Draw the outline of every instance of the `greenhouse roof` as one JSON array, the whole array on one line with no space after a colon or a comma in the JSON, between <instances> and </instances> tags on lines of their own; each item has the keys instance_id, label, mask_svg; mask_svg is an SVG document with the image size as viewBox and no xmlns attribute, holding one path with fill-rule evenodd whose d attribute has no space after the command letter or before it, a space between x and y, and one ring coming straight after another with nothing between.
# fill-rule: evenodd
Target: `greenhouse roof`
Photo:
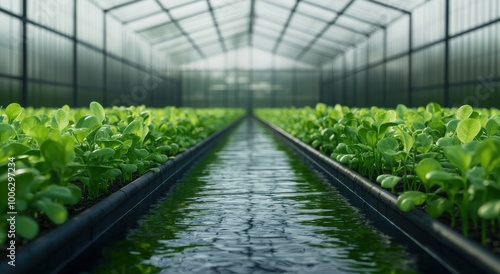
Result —
<instances>
[{"instance_id":1,"label":"greenhouse roof","mask_svg":"<svg viewBox=\"0 0 500 274\"><path fill-rule=\"evenodd\" d=\"M377 30L383 28L402 15L406 14L427 0L323 0L319 1L311 0L93 0L103 10L131 28L158 50L164 52L175 62L181 64L196 61L244 47L252 47L295 60L316 66L342 53L365 39Z\"/></svg>"}]
</instances>

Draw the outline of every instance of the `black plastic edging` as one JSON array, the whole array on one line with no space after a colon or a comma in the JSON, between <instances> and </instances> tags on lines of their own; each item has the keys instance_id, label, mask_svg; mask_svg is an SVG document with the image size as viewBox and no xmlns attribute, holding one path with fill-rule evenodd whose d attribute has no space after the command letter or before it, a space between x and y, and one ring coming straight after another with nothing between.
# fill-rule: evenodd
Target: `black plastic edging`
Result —
<instances>
[{"instance_id":1,"label":"black plastic edging","mask_svg":"<svg viewBox=\"0 0 500 274\"><path fill-rule=\"evenodd\" d=\"M93 244L103 240L103 235L111 233L115 230L120 230L136 221L138 217L148 209L183 173L209 149L218 142L233 128L246 117L242 117L230 125L176 156L174 160L169 161L160 167L160 173L148 172L124 187L50 232L40 237L20 250L16 255L15 267L8 265L5 260L0 261L0 273L4 274L41 273L56 273L60 271Z\"/></svg>"},{"instance_id":2,"label":"black plastic edging","mask_svg":"<svg viewBox=\"0 0 500 274\"><path fill-rule=\"evenodd\" d=\"M432 218L419 210L415 209L407 213L403 213L398 209L395 196L367 179L358 173L344 166L299 140L283 130L265 121L256 117L257 120L268 128L297 153L325 174L333 185L357 207L364 211L367 217L373 221L382 225L384 232L403 240L423 255L421 259L425 260L434 260L433 264L450 273L500 273L500 258L479 244L464 237L449 227ZM439 269L430 266L423 272L442 273ZM422 264L428 264L424 260Z\"/></svg>"}]
</instances>

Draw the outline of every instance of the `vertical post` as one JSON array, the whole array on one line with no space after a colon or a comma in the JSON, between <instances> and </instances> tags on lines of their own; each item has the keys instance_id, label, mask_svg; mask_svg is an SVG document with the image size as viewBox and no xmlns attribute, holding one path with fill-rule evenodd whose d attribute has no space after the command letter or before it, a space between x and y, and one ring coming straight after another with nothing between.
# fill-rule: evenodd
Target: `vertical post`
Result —
<instances>
[{"instance_id":1,"label":"vertical post","mask_svg":"<svg viewBox=\"0 0 500 274\"><path fill-rule=\"evenodd\" d=\"M73 29L73 62L73 81L72 85L73 93L73 98L72 103L74 107L78 107L78 66L77 43L77 27L78 19L77 0L73 0L73 24L74 22Z\"/></svg>"},{"instance_id":2,"label":"vertical post","mask_svg":"<svg viewBox=\"0 0 500 274\"><path fill-rule=\"evenodd\" d=\"M412 30L413 22L412 13L410 13L409 16L409 32L408 30L409 35L408 56L408 103L408 107L412 107L413 105L412 97L413 93L412 89L413 87L413 78L412 71L413 53L412 47L413 39Z\"/></svg>"},{"instance_id":3,"label":"vertical post","mask_svg":"<svg viewBox=\"0 0 500 274\"><path fill-rule=\"evenodd\" d=\"M356 76L358 73L358 68L356 67L358 60L358 51L356 46L353 56L354 56L353 61L352 83L352 92L354 93L353 97L355 98L354 101L356 101L358 97L359 96L356 96L357 91L356 88L357 87L356 82ZM347 90L344 90L344 100L346 105L348 104L347 99ZM349 102L349 106L352 107L352 106L357 104L357 102Z\"/></svg>"},{"instance_id":4,"label":"vertical post","mask_svg":"<svg viewBox=\"0 0 500 274\"><path fill-rule=\"evenodd\" d=\"M347 58L345 54L343 56L343 77L342 75L343 80L341 93L340 104L345 105L346 105L345 98L347 98ZM356 50L353 54L354 58L353 71L353 78L356 77L356 68L357 52ZM354 78L353 84L353 88L352 92L356 92L356 82Z\"/></svg>"},{"instance_id":5,"label":"vertical post","mask_svg":"<svg viewBox=\"0 0 500 274\"><path fill-rule=\"evenodd\" d=\"M450 9L449 5L450 5L449 0L445 0L445 41L444 39L445 46L444 67L444 106L449 107L449 51L450 45L449 47L450 34L449 30L450 28L449 15Z\"/></svg>"},{"instance_id":6,"label":"vertical post","mask_svg":"<svg viewBox=\"0 0 500 274\"><path fill-rule=\"evenodd\" d=\"M22 95L21 100L23 107L28 106L28 100L27 96L28 90L28 79L27 75L28 71L27 65L28 67L27 44L28 41L27 36L28 36L27 29L27 0L22 0L22 41L21 48L22 54L21 58L22 68L22 72L21 76L22 82L22 91L21 89Z\"/></svg>"},{"instance_id":7,"label":"vertical post","mask_svg":"<svg viewBox=\"0 0 500 274\"><path fill-rule=\"evenodd\" d=\"M248 114L252 114L253 112L253 96L254 98L253 89L254 73L253 60L253 48L249 48L249 74L248 94L248 101L247 106L248 110Z\"/></svg>"},{"instance_id":8,"label":"vertical post","mask_svg":"<svg viewBox=\"0 0 500 274\"><path fill-rule=\"evenodd\" d=\"M210 84L210 76L211 76L208 69L208 64L206 60L205 63L205 69L203 75L206 77L204 77L205 82L204 86L205 90L204 97L204 107L209 107L209 94L208 92Z\"/></svg>"},{"instance_id":9,"label":"vertical post","mask_svg":"<svg viewBox=\"0 0 500 274\"><path fill-rule=\"evenodd\" d=\"M225 63L223 76L224 86L225 87L223 91L223 107L226 108L228 107L228 81L227 83L229 71L228 60L228 55L226 52L224 55L224 59Z\"/></svg>"},{"instance_id":10,"label":"vertical post","mask_svg":"<svg viewBox=\"0 0 500 274\"><path fill-rule=\"evenodd\" d=\"M107 13L105 10L103 13L103 52L102 50L103 56L103 103L105 106L109 106L108 103L108 99L107 78L107 18Z\"/></svg>"},{"instance_id":11,"label":"vertical post","mask_svg":"<svg viewBox=\"0 0 500 274\"><path fill-rule=\"evenodd\" d=\"M273 107L273 108L277 106L276 97L277 96L276 93L277 92L276 87L277 83L276 74L276 60L275 55L273 55L272 64L272 72L271 94L272 98L271 103L271 107Z\"/></svg>"},{"instance_id":12,"label":"vertical post","mask_svg":"<svg viewBox=\"0 0 500 274\"><path fill-rule=\"evenodd\" d=\"M389 107L389 105L387 101L387 91L388 93L387 86L387 78L386 80L387 74L387 30L385 26L383 29L383 65L383 76L382 80L383 82L382 86L383 96L383 103L385 107Z\"/></svg>"},{"instance_id":13,"label":"vertical post","mask_svg":"<svg viewBox=\"0 0 500 274\"><path fill-rule=\"evenodd\" d=\"M292 102L293 106L297 107L297 74L297 70L296 63L294 63L293 70L293 81L292 98Z\"/></svg>"},{"instance_id":14,"label":"vertical post","mask_svg":"<svg viewBox=\"0 0 500 274\"><path fill-rule=\"evenodd\" d=\"M370 78L369 67L369 48L368 41L367 39L366 48L366 61L365 74L366 72L365 83L366 103L366 107L368 107L371 105L373 105L373 103L370 103L369 82Z\"/></svg>"}]
</instances>

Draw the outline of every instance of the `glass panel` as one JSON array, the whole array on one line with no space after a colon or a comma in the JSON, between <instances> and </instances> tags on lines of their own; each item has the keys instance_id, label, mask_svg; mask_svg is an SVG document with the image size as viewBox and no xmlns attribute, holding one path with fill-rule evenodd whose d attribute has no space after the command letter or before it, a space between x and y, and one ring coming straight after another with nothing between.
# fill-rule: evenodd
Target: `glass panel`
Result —
<instances>
[{"instance_id":1,"label":"glass panel","mask_svg":"<svg viewBox=\"0 0 500 274\"><path fill-rule=\"evenodd\" d=\"M112 8L112 7L131 2L131 0L93 0L94 4L95 2L100 7L105 10Z\"/></svg>"},{"instance_id":2,"label":"glass panel","mask_svg":"<svg viewBox=\"0 0 500 274\"><path fill-rule=\"evenodd\" d=\"M276 41L268 38L266 37L261 36L256 33L255 33L252 38L252 44L266 50L270 50L274 49L274 48Z\"/></svg>"},{"instance_id":3,"label":"glass panel","mask_svg":"<svg viewBox=\"0 0 500 274\"><path fill-rule=\"evenodd\" d=\"M123 33L123 26L120 22L110 15L108 14L106 18L106 23L107 35L106 40L107 40L106 44L106 48L108 52L112 53L117 56L122 57Z\"/></svg>"},{"instance_id":4,"label":"glass panel","mask_svg":"<svg viewBox=\"0 0 500 274\"><path fill-rule=\"evenodd\" d=\"M159 37L164 39L168 39L181 35L181 34L175 24L171 23L167 23L167 24L149 29L149 30L141 32L140 35L145 38L148 39L158 38Z\"/></svg>"},{"instance_id":5,"label":"glass panel","mask_svg":"<svg viewBox=\"0 0 500 274\"><path fill-rule=\"evenodd\" d=\"M291 9L295 5L297 1L295 0L274 0L272 1L280 5L281 6Z\"/></svg>"},{"instance_id":6,"label":"glass panel","mask_svg":"<svg viewBox=\"0 0 500 274\"><path fill-rule=\"evenodd\" d=\"M102 53L101 53L80 45L78 45L77 53L78 55L78 63L77 61L78 69L78 85L84 87L103 88L103 57Z\"/></svg>"},{"instance_id":7,"label":"glass panel","mask_svg":"<svg viewBox=\"0 0 500 274\"><path fill-rule=\"evenodd\" d=\"M326 38L323 36L317 40L315 44L316 45L324 46L332 49L333 50L337 50L344 51L347 47L344 45L336 43L336 42Z\"/></svg>"},{"instance_id":8,"label":"glass panel","mask_svg":"<svg viewBox=\"0 0 500 274\"><path fill-rule=\"evenodd\" d=\"M155 49L160 50L168 50L168 48L173 47L177 45L189 45L189 42L185 36L180 36L180 37L162 42L155 45Z\"/></svg>"},{"instance_id":9,"label":"glass panel","mask_svg":"<svg viewBox=\"0 0 500 274\"><path fill-rule=\"evenodd\" d=\"M68 35L73 35L73 28L74 24L73 19L74 1L47 0L43 1L35 0L28 0L28 18L42 25L53 29L61 32Z\"/></svg>"},{"instance_id":10,"label":"glass panel","mask_svg":"<svg viewBox=\"0 0 500 274\"><path fill-rule=\"evenodd\" d=\"M424 45L443 38L444 37L445 19L445 1L438 1L434 0L426 3L415 10L412 15L412 33L413 37L411 46L414 48Z\"/></svg>"},{"instance_id":11,"label":"glass panel","mask_svg":"<svg viewBox=\"0 0 500 274\"><path fill-rule=\"evenodd\" d=\"M19 15L23 14L22 13L22 1L20 0L3 0L1 1L0 2L0 7L7 10Z\"/></svg>"},{"instance_id":12,"label":"glass panel","mask_svg":"<svg viewBox=\"0 0 500 274\"><path fill-rule=\"evenodd\" d=\"M303 48L299 48L288 45L286 45L282 43L281 42L277 50L277 51L283 54L286 54L286 56L290 56L292 59L296 59L297 56L301 53L302 49Z\"/></svg>"},{"instance_id":13,"label":"glass panel","mask_svg":"<svg viewBox=\"0 0 500 274\"><path fill-rule=\"evenodd\" d=\"M123 22L125 22L136 18L140 18L146 16L155 12L160 9L159 5L153 0L143 0L115 9L110 12L117 17Z\"/></svg>"},{"instance_id":14,"label":"glass panel","mask_svg":"<svg viewBox=\"0 0 500 274\"><path fill-rule=\"evenodd\" d=\"M192 0L194 1L186 0L160 0L160 2L165 8L171 10L169 9L175 8L181 6L188 5L196 2L200 0Z\"/></svg>"},{"instance_id":15,"label":"glass panel","mask_svg":"<svg viewBox=\"0 0 500 274\"><path fill-rule=\"evenodd\" d=\"M140 31L149 28L164 24L170 21L169 17L168 16L165 12L162 12L151 16L147 16L142 19L138 20L134 20L133 22L127 24L129 27L137 31Z\"/></svg>"},{"instance_id":16,"label":"glass panel","mask_svg":"<svg viewBox=\"0 0 500 274\"><path fill-rule=\"evenodd\" d=\"M77 35L79 40L84 41L97 47L102 49L103 43L103 30L104 26L103 17L103 13L101 9L92 3L87 0L81 0L76 2L78 3L77 10L78 14L77 16L78 20L77 27Z\"/></svg>"},{"instance_id":17,"label":"glass panel","mask_svg":"<svg viewBox=\"0 0 500 274\"><path fill-rule=\"evenodd\" d=\"M299 6L298 4L297 12L303 13L328 22L334 19L336 15L337 14L333 12L323 8L313 5L310 4L306 2L300 2Z\"/></svg>"},{"instance_id":18,"label":"glass panel","mask_svg":"<svg viewBox=\"0 0 500 274\"><path fill-rule=\"evenodd\" d=\"M360 35L344 29L340 27L334 25L324 32L323 36L329 39L342 41L349 44L354 44L365 39L364 36Z\"/></svg>"},{"instance_id":19,"label":"glass panel","mask_svg":"<svg viewBox=\"0 0 500 274\"><path fill-rule=\"evenodd\" d=\"M257 17L266 16L264 17L269 17L278 22L286 22L290 14L290 10L282 8L264 1L257 1L255 5L255 12L257 16Z\"/></svg>"},{"instance_id":20,"label":"glass panel","mask_svg":"<svg viewBox=\"0 0 500 274\"><path fill-rule=\"evenodd\" d=\"M73 61L73 48L71 40L55 34L44 29L28 24L28 34L30 38L30 43L28 43L28 61L30 65L28 68L28 77L32 79L39 79L63 83L72 83Z\"/></svg>"},{"instance_id":21,"label":"glass panel","mask_svg":"<svg viewBox=\"0 0 500 274\"><path fill-rule=\"evenodd\" d=\"M324 0L320 1L314 0L305 0L305 1L313 4L320 5L326 8L331 9L335 11L339 11L343 9L350 1L351 0Z\"/></svg>"},{"instance_id":22,"label":"glass panel","mask_svg":"<svg viewBox=\"0 0 500 274\"><path fill-rule=\"evenodd\" d=\"M203 31L192 33L191 32L189 36L196 42L198 42L198 39L202 39L208 37L213 37L218 38L218 35L215 29L213 28L206 31Z\"/></svg>"},{"instance_id":23,"label":"glass panel","mask_svg":"<svg viewBox=\"0 0 500 274\"><path fill-rule=\"evenodd\" d=\"M208 12L208 5L206 1L197 1L190 4L171 9L170 13L174 18L179 19L185 17L204 11Z\"/></svg>"},{"instance_id":24,"label":"glass panel","mask_svg":"<svg viewBox=\"0 0 500 274\"><path fill-rule=\"evenodd\" d=\"M292 18L290 22L290 27L295 27L304 29L305 28L312 32L317 33L325 26L326 26L326 22L322 21L319 21L319 20L312 17L305 16L301 14L295 13Z\"/></svg>"},{"instance_id":25,"label":"glass panel","mask_svg":"<svg viewBox=\"0 0 500 274\"><path fill-rule=\"evenodd\" d=\"M307 40L297 38L289 35L284 35L282 39L284 41L291 42L300 45L304 46L308 44L311 41L305 41Z\"/></svg>"},{"instance_id":26,"label":"glass panel","mask_svg":"<svg viewBox=\"0 0 500 274\"><path fill-rule=\"evenodd\" d=\"M282 31L284 25L278 24L272 21L264 20L265 19L261 17L257 17L254 22L254 28L258 27L259 28L263 28L271 30L279 33Z\"/></svg>"},{"instance_id":27,"label":"glass panel","mask_svg":"<svg viewBox=\"0 0 500 274\"><path fill-rule=\"evenodd\" d=\"M349 27L347 28L353 29L361 33L366 33L366 34L370 33L375 30L378 26L368 24L351 18L345 16L341 16L336 22L337 25L342 26Z\"/></svg>"},{"instance_id":28,"label":"glass panel","mask_svg":"<svg viewBox=\"0 0 500 274\"><path fill-rule=\"evenodd\" d=\"M280 31L278 30L274 30L259 26L254 26L254 30L253 28L254 33L259 33L264 35L267 36L278 38L280 34Z\"/></svg>"},{"instance_id":29,"label":"glass panel","mask_svg":"<svg viewBox=\"0 0 500 274\"><path fill-rule=\"evenodd\" d=\"M315 33L302 31L289 27L288 27L285 33L288 36L292 36L296 38L300 39L304 41L309 41L313 39L316 34Z\"/></svg>"},{"instance_id":30,"label":"glass panel","mask_svg":"<svg viewBox=\"0 0 500 274\"><path fill-rule=\"evenodd\" d=\"M22 43L21 30L21 21L17 19L2 13L0 13L0 25L2 26L0 29L0 60L2 60L0 63L0 74L19 75L21 72L21 47Z\"/></svg>"},{"instance_id":31,"label":"glass panel","mask_svg":"<svg viewBox=\"0 0 500 274\"><path fill-rule=\"evenodd\" d=\"M187 19L181 20L179 22L181 26L185 31L189 32L196 29L199 29L200 26L204 26L206 28L212 28L213 26L213 20L211 14L208 12L200 15L194 16Z\"/></svg>"},{"instance_id":32,"label":"glass panel","mask_svg":"<svg viewBox=\"0 0 500 274\"><path fill-rule=\"evenodd\" d=\"M362 18L375 24L387 25L390 22L395 18L403 14L396 10L387 8L381 5L374 3L366 1L356 1L347 9L346 14L348 14Z\"/></svg>"}]
</instances>

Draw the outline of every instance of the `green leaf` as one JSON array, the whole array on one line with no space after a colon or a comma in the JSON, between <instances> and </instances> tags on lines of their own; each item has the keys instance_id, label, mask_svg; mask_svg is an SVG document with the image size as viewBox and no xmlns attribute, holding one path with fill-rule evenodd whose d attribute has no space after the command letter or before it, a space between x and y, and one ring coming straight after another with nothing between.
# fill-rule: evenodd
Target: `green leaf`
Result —
<instances>
[{"instance_id":1,"label":"green leaf","mask_svg":"<svg viewBox=\"0 0 500 274\"><path fill-rule=\"evenodd\" d=\"M114 150L110 148L99 148L90 153L89 158L89 159L98 158L107 158L112 156L115 154L115 150Z\"/></svg>"},{"instance_id":2,"label":"green leaf","mask_svg":"<svg viewBox=\"0 0 500 274\"><path fill-rule=\"evenodd\" d=\"M14 119L15 119L22 113L23 109L18 103L12 103L8 105L5 110L5 114L7 115L9 121L7 122L12 123Z\"/></svg>"},{"instance_id":3,"label":"green leaf","mask_svg":"<svg viewBox=\"0 0 500 274\"><path fill-rule=\"evenodd\" d=\"M37 125L35 125L31 130L30 132L31 136L35 139L38 144L39 145L43 144L48 138L50 130L41 124Z\"/></svg>"},{"instance_id":4,"label":"green leaf","mask_svg":"<svg viewBox=\"0 0 500 274\"><path fill-rule=\"evenodd\" d=\"M452 205L450 201L444 198L440 197L435 199L428 203L427 204L426 211L430 216L434 218L438 218L440 216L447 210L451 209Z\"/></svg>"},{"instance_id":5,"label":"green leaf","mask_svg":"<svg viewBox=\"0 0 500 274\"><path fill-rule=\"evenodd\" d=\"M54 114L51 120L51 127L55 129L57 129L61 131L65 129L68 126L69 122L69 118L67 113L62 109L58 109Z\"/></svg>"},{"instance_id":6,"label":"green leaf","mask_svg":"<svg viewBox=\"0 0 500 274\"><path fill-rule=\"evenodd\" d=\"M137 165L133 164L120 164L119 166L123 172L128 173L132 173L137 171Z\"/></svg>"},{"instance_id":7,"label":"green leaf","mask_svg":"<svg viewBox=\"0 0 500 274\"><path fill-rule=\"evenodd\" d=\"M140 121L136 120L134 120L127 126L123 132L124 135L129 134L141 135L141 130L142 124Z\"/></svg>"},{"instance_id":8,"label":"green leaf","mask_svg":"<svg viewBox=\"0 0 500 274\"><path fill-rule=\"evenodd\" d=\"M471 153L460 146L451 146L450 147L446 147L443 151L445 156L450 162L450 163L456 167L460 170L462 175L465 175L470 166L472 162L472 155Z\"/></svg>"},{"instance_id":9,"label":"green leaf","mask_svg":"<svg viewBox=\"0 0 500 274\"><path fill-rule=\"evenodd\" d=\"M425 158L416 165L415 171L418 176L423 183L427 191L429 191L429 190L432 185L430 181L426 178L426 175L431 172L437 170L441 170L443 169L441 165L437 160L430 158Z\"/></svg>"},{"instance_id":10,"label":"green leaf","mask_svg":"<svg viewBox=\"0 0 500 274\"><path fill-rule=\"evenodd\" d=\"M101 124L98 119L95 115L87 115L82 117L78 120L78 121L75 126L75 128L80 128L95 129L101 125Z\"/></svg>"},{"instance_id":11,"label":"green leaf","mask_svg":"<svg viewBox=\"0 0 500 274\"><path fill-rule=\"evenodd\" d=\"M500 218L500 200L495 200L497 201L491 201L484 204L478 209L478 214L481 218L488 219L496 219Z\"/></svg>"},{"instance_id":12,"label":"green leaf","mask_svg":"<svg viewBox=\"0 0 500 274\"><path fill-rule=\"evenodd\" d=\"M466 143L472 141L477 135L479 133L481 129L481 125L480 121L475 119L469 118L463 120L458 124L457 129L457 135L459 139L462 143Z\"/></svg>"},{"instance_id":13,"label":"green leaf","mask_svg":"<svg viewBox=\"0 0 500 274\"><path fill-rule=\"evenodd\" d=\"M496 169L500 169L500 140L487 139L480 142L476 147L476 154L480 161L483 168L485 169L486 173L489 173Z\"/></svg>"},{"instance_id":14,"label":"green leaf","mask_svg":"<svg viewBox=\"0 0 500 274\"><path fill-rule=\"evenodd\" d=\"M34 239L38 234L39 232L39 227L37 222L30 217L26 216L17 216L16 219L16 234L17 234L23 238L30 240Z\"/></svg>"},{"instance_id":15,"label":"green leaf","mask_svg":"<svg viewBox=\"0 0 500 274\"><path fill-rule=\"evenodd\" d=\"M0 144L7 143L12 137L16 135L16 133L12 126L8 124L4 124L0 123Z\"/></svg>"},{"instance_id":16,"label":"green leaf","mask_svg":"<svg viewBox=\"0 0 500 274\"><path fill-rule=\"evenodd\" d=\"M443 182L450 181L461 180L461 178L456 175L452 174L442 170L435 170L427 173L425 177L428 181L436 181Z\"/></svg>"},{"instance_id":17,"label":"green leaf","mask_svg":"<svg viewBox=\"0 0 500 274\"><path fill-rule=\"evenodd\" d=\"M114 168L107 170L102 176L105 178L110 179L114 179L116 177L120 176L122 174L121 170L116 168Z\"/></svg>"},{"instance_id":18,"label":"green leaf","mask_svg":"<svg viewBox=\"0 0 500 274\"><path fill-rule=\"evenodd\" d=\"M35 195L35 199L45 198L44 197L52 199L58 199L65 203L70 203L74 200L73 195L70 189L67 187L55 185L50 185L45 189L39 192Z\"/></svg>"},{"instance_id":19,"label":"green leaf","mask_svg":"<svg viewBox=\"0 0 500 274\"><path fill-rule=\"evenodd\" d=\"M458 145L460 144L459 140L453 137L443 137L439 139L438 140L436 143L437 146L441 148L443 148Z\"/></svg>"},{"instance_id":20,"label":"green leaf","mask_svg":"<svg viewBox=\"0 0 500 274\"><path fill-rule=\"evenodd\" d=\"M385 175L381 175L377 177L377 182L379 182L383 188L394 189L395 186L401 181L401 177L396 176L392 175L387 175L387 174Z\"/></svg>"},{"instance_id":21,"label":"green leaf","mask_svg":"<svg viewBox=\"0 0 500 274\"><path fill-rule=\"evenodd\" d=\"M431 148L433 143L433 139L431 135L426 133L421 133L416 136L416 143L415 145L418 152L424 153L428 152Z\"/></svg>"},{"instance_id":22,"label":"green leaf","mask_svg":"<svg viewBox=\"0 0 500 274\"><path fill-rule=\"evenodd\" d=\"M457 110L456 115L457 119L463 120L467 118L469 118L473 111L473 108L469 105L463 105Z\"/></svg>"},{"instance_id":23,"label":"green leaf","mask_svg":"<svg viewBox=\"0 0 500 274\"><path fill-rule=\"evenodd\" d=\"M499 128L499 126L497 122L493 119L489 119L485 126L485 130L488 137L490 137L494 135L498 132Z\"/></svg>"},{"instance_id":24,"label":"green leaf","mask_svg":"<svg viewBox=\"0 0 500 274\"><path fill-rule=\"evenodd\" d=\"M94 101L90 103L90 110L97 119L99 123L102 123L105 119L105 113L104 109L100 103Z\"/></svg>"},{"instance_id":25,"label":"green leaf","mask_svg":"<svg viewBox=\"0 0 500 274\"><path fill-rule=\"evenodd\" d=\"M398 148L399 144L396 139L392 138L393 137L388 137L380 140L377 144L378 150L382 153L386 153L390 151L396 151Z\"/></svg>"},{"instance_id":26,"label":"green leaf","mask_svg":"<svg viewBox=\"0 0 500 274\"><path fill-rule=\"evenodd\" d=\"M34 116L30 116L24 118L21 123L21 129L22 129L24 133L29 134L31 133L32 129L36 126L41 124L41 120L38 117Z\"/></svg>"},{"instance_id":27,"label":"green leaf","mask_svg":"<svg viewBox=\"0 0 500 274\"><path fill-rule=\"evenodd\" d=\"M426 111L428 111L430 113L434 114L440 112L442 109L440 105L434 102L429 103L426 107Z\"/></svg>"},{"instance_id":28,"label":"green leaf","mask_svg":"<svg viewBox=\"0 0 500 274\"><path fill-rule=\"evenodd\" d=\"M53 166L57 166L62 167L66 165L65 153L65 149L63 145L63 144L60 143L53 140L48 140L44 142L40 148L41 153L47 162Z\"/></svg>"},{"instance_id":29,"label":"green leaf","mask_svg":"<svg viewBox=\"0 0 500 274\"><path fill-rule=\"evenodd\" d=\"M412 209L416 206L418 205L422 205L426 200L427 196L427 194L417 191L407 191L398 196L397 203L398 206L401 211L406 212L410 211Z\"/></svg>"},{"instance_id":30,"label":"green leaf","mask_svg":"<svg viewBox=\"0 0 500 274\"><path fill-rule=\"evenodd\" d=\"M39 210L46 214L49 219L54 223L58 225L62 224L63 223L67 220L68 215L67 211L65 207L61 205L46 199L42 200L39 200L35 202L35 207Z\"/></svg>"}]
</instances>

